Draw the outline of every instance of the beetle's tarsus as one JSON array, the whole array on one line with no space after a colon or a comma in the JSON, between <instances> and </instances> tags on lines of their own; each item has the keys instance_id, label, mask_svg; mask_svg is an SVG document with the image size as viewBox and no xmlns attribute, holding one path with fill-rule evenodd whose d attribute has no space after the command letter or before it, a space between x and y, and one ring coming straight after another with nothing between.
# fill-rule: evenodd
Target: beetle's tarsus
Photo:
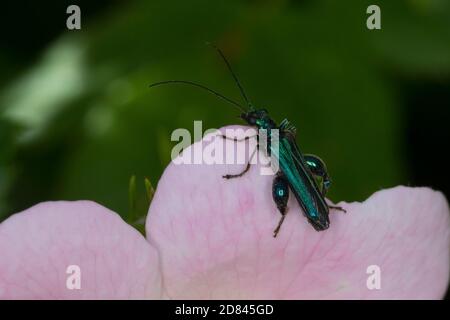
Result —
<instances>
[{"instance_id":1,"label":"beetle's tarsus","mask_svg":"<svg viewBox=\"0 0 450 320\"><path fill-rule=\"evenodd\" d=\"M247 163L246 167L241 173L237 174L231 174L223 175L222 177L226 179L228 179L237 178L242 176L249 170L251 163L252 160L254 155L255 155L256 151L259 150L259 145L257 145L255 149L251 155Z\"/></svg>"},{"instance_id":2,"label":"beetle's tarsus","mask_svg":"<svg viewBox=\"0 0 450 320\"><path fill-rule=\"evenodd\" d=\"M279 233L281 226L284 221L285 217L285 214L283 214L277 226L273 232L273 237L276 238L278 233Z\"/></svg>"},{"instance_id":3,"label":"beetle's tarsus","mask_svg":"<svg viewBox=\"0 0 450 320\"><path fill-rule=\"evenodd\" d=\"M248 162L246 168L241 173L237 174L229 174L222 176L223 178L228 179L237 178L242 176L249 170L250 166L250 162Z\"/></svg>"},{"instance_id":4,"label":"beetle's tarsus","mask_svg":"<svg viewBox=\"0 0 450 320\"><path fill-rule=\"evenodd\" d=\"M343 208L339 206L332 206L328 205L329 208L332 209L339 210L337 211L342 211L343 213L347 213L347 211Z\"/></svg>"}]
</instances>

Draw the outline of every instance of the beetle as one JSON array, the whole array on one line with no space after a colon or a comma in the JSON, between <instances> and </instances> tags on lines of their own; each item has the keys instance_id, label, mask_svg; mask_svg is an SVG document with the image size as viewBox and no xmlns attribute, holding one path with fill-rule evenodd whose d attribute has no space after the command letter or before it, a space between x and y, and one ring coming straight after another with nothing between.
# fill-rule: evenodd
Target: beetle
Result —
<instances>
[{"instance_id":1,"label":"beetle","mask_svg":"<svg viewBox=\"0 0 450 320\"><path fill-rule=\"evenodd\" d=\"M152 83L150 87L168 84L187 84L205 90L233 105L241 111L240 118L253 128L267 132L267 140L266 153L276 158L279 164L279 169L276 173L272 183L272 197L281 215L279 222L273 232L274 238L278 234L286 216L289 196L289 190L293 193L308 221L316 231L322 231L328 229L330 224L329 215L330 208L346 212L342 207L329 205L324 198L331 184L331 180L324 162L316 155L302 153L296 141L296 128L286 118L278 125L270 116L266 109L256 108L252 105L231 66L222 51L216 46L212 45L224 61L247 105L246 109L239 103L207 87L192 81L178 80L171 80ZM255 153L253 152L244 170L240 173L223 175L224 179L232 179L241 177L249 170L251 159ZM274 129L279 131L279 142L276 147L271 142L271 133ZM240 140L222 135L224 139L239 141L247 140L252 137L246 137ZM259 141L261 133L256 136L258 141L257 150L260 146Z\"/></svg>"}]
</instances>

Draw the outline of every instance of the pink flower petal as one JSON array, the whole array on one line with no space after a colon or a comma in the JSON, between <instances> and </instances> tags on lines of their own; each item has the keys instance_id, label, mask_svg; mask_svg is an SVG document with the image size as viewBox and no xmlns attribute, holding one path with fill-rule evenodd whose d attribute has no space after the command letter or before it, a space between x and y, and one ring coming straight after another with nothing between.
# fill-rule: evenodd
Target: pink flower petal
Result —
<instances>
[{"instance_id":1,"label":"pink flower petal","mask_svg":"<svg viewBox=\"0 0 450 320\"><path fill-rule=\"evenodd\" d=\"M115 213L93 202L88 201L66 202L44 202L11 217L0 224L0 299L54 299L75 299L158 298L161 292L161 281L157 253L136 230L129 226ZM67 281L74 271L66 272L70 265L80 266L80 289L68 289Z\"/></svg>"},{"instance_id":2,"label":"pink flower petal","mask_svg":"<svg viewBox=\"0 0 450 320\"><path fill-rule=\"evenodd\" d=\"M448 284L450 252L450 229L448 204L442 194L427 188L398 187L378 192L363 203L339 203L347 209L347 214L331 211L331 227L323 232L317 232L307 223L291 193L288 215L277 238L271 237L280 217L271 195L272 176L260 176L258 166L254 165L244 177L231 180L224 180L221 175L240 172L245 165L170 165L166 170L160 181L150 209L146 227L149 240L160 251L166 296L173 298L269 298L293 299L338 298L433 299L442 297ZM368 290L367 281L370 276L367 271L372 264L380 268L381 289Z\"/></svg>"}]
</instances>

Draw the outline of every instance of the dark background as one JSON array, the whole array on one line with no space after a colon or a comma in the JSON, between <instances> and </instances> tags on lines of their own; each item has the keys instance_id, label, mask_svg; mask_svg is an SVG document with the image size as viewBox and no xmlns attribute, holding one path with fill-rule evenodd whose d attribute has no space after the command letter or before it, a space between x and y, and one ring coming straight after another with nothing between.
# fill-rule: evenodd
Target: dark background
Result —
<instances>
[{"instance_id":1,"label":"dark background","mask_svg":"<svg viewBox=\"0 0 450 320\"><path fill-rule=\"evenodd\" d=\"M169 79L185 79L201 82L235 99L240 98L231 77L213 50L205 45L206 40L217 43L225 52L255 105L267 108L278 122L286 116L297 126L300 145L305 152L319 154L327 163L334 182L330 194L332 200L361 201L377 190L397 185L428 186L440 190L449 197L448 154L450 106L450 2L437 0L383 1L235 1L219 2L196 0L192 1L10 1L2 4L0 26L0 220L41 201L64 199L92 199L114 210L130 221L129 179L136 174L138 202L141 214L145 214L147 204L142 180L147 176L155 186L163 170L170 160L170 133L179 126L193 130L193 120L204 120L204 129L236 123L235 111L213 97L189 88L175 87L148 89L149 83ZM66 7L77 3L81 8L82 29L74 32L66 29ZM370 3L381 6L382 31L366 29L366 8Z\"/></svg>"}]
</instances>

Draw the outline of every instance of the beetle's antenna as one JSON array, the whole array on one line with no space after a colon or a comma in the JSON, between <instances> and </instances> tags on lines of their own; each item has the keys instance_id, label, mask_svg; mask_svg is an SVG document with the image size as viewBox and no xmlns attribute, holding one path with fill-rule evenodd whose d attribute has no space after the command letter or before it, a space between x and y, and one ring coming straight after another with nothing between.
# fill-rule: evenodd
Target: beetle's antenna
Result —
<instances>
[{"instance_id":1,"label":"beetle's antenna","mask_svg":"<svg viewBox=\"0 0 450 320\"><path fill-rule=\"evenodd\" d=\"M241 111L244 113L248 112L243 108L243 106L231 99L226 97L223 95L203 85L194 82L182 80L170 80L166 81L163 81L154 83L150 85L149 86L149 87L153 87L161 85L172 84L184 84L189 85L200 88L209 92L213 94L236 107Z\"/></svg>"},{"instance_id":2,"label":"beetle's antenna","mask_svg":"<svg viewBox=\"0 0 450 320\"><path fill-rule=\"evenodd\" d=\"M238 87L243 98L247 104L250 109L253 109L253 106L249 100L239 80L233 70L231 66L221 49L212 43L208 42L206 42L206 44L212 46L218 53L221 57L225 63L235 82Z\"/></svg>"}]
</instances>

